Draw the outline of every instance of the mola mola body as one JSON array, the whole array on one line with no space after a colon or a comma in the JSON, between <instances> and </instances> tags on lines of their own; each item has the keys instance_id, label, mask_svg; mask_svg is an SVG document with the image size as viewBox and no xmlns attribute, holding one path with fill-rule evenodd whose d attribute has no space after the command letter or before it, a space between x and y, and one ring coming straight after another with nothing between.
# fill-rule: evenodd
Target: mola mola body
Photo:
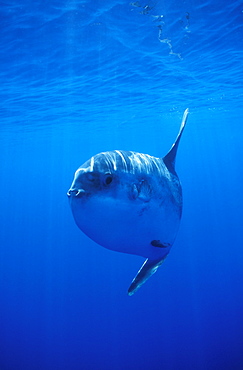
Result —
<instances>
[{"instance_id":1,"label":"mola mola body","mask_svg":"<svg viewBox=\"0 0 243 370\"><path fill-rule=\"evenodd\" d=\"M180 182L175 170L175 162L178 145L187 120L188 108L184 113L179 133L170 150L165 157L159 158L137 152L117 150L100 153L92 157L75 172L74 180L67 194L69 198L72 211L77 226L89 237L97 243L106 248L116 251L143 256L146 260L134 279L128 291L129 296L133 294L157 269L161 265L168 254L174 242L179 226L182 210L182 194Z\"/></svg>"}]
</instances>

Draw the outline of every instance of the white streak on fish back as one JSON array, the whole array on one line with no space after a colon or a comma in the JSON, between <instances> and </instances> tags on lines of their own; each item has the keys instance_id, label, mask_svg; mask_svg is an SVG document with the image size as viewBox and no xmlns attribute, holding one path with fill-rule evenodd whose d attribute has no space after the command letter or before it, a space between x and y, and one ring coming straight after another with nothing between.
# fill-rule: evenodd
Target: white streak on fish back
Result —
<instances>
[{"instance_id":1,"label":"white streak on fish back","mask_svg":"<svg viewBox=\"0 0 243 370\"><path fill-rule=\"evenodd\" d=\"M92 155L90 162L90 171L93 172L94 168L94 158Z\"/></svg>"},{"instance_id":2,"label":"white streak on fish back","mask_svg":"<svg viewBox=\"0 0 243 370\"><path fill-rule=\"evenodd\" d=\"M124 165L125 170L128 171L127 164L126 159L125 161L124 155L120 152L122 151L116 150L115 151L121 158Z\"/></svg>"},{"instance_id":3,"label":"white streak on fish back","mask_svg":"<svg viewBox=\"0 0 243 370\"><path fill-rule=\"evenodd\" d=\"M115 171L117 170L116 159L113 152L103 152L102 154L104 155L105 161L107 166L109 170L110 171L114 170Z\"/></svg>"}]
</instances>

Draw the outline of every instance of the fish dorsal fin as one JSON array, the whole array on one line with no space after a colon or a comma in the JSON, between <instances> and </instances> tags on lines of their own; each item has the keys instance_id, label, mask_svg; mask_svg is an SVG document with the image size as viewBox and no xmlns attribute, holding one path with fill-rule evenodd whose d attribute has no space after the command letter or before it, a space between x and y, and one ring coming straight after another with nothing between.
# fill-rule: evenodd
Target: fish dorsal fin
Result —
<instances>
[{"instance_id":1,"label":"fish dorsal fin","mask_svg":"<svg viewBox=\"0 0 243 370\"><path fill-rule=\"evenodd\" d=\"M189 111L188 107L184 112L183 116L182 121L179 132L176 139L174 143L169 151L163 159L164 162L166 166L170 172L175 173L175 163L176 155L178 147L182 133L186 124L187 119Z\"/></svg>"}]
</instances>

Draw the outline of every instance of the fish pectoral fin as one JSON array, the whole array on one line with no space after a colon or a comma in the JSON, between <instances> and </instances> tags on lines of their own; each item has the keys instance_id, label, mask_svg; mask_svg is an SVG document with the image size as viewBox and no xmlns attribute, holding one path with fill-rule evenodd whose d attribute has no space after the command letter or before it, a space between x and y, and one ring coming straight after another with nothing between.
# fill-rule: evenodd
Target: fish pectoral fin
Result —
<instances>
[{"instance_id":1,"label":"fish pectoral fin","mask_svg":"<svg viewBox=\"0 0 243 370\"><path fill-rule=\"evenodd\" d=\"M134 199L138 199L141 201L145 202L149 202L151 198L151 188L148 182L144 179L143 179L137 183L134 183L132 187L132 198Z\"/></svg>"},{"instance_id":2,"label":"fish pectoral fin","mask_svg":"<svg viewBox=\"0 0 243 370\"><path fill-rule=\"evenodd\" d=\"M157 270L164 261L167 255L162 258L163 259L155 260L151 260L147 259L142 266L133 280L128 290L128 295L131 296L151 277Z\"/></svg>"}]
</instances>

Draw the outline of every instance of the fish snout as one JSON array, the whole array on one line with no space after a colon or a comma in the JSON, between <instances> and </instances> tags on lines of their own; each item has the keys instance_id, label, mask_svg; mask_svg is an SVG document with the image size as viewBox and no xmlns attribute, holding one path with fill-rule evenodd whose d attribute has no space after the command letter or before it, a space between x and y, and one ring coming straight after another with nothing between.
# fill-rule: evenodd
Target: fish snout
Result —
<instances>
[{"instance_id":1,"label":"fish snout","mask_svg":"<svg viewBox=\"0 0 243 370\"><path fill-rule=\"evenodd\" d=\"M85 192L85 190L83 189L70 188L67 193L67 196L70 197L81 197Z\"/></svg>"}]
</instances>

